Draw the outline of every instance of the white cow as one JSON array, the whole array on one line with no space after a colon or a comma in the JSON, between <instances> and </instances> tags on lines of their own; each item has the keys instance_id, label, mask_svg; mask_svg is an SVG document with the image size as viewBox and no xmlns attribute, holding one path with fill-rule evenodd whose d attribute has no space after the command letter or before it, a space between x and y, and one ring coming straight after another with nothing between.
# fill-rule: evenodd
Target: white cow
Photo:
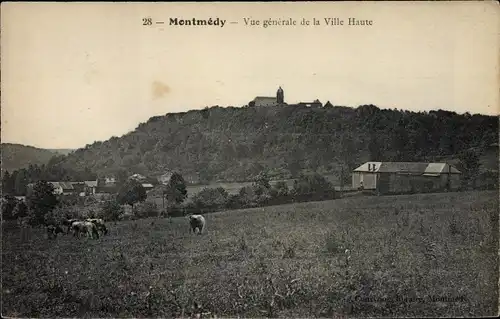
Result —
<instances>
[{"instance_id":1,"label":"white cow","mask_svg":"<svg viewBox=\"0 0 500 319\"><path fill-rule=\"evenodd\" d=\"M190 215L189 218L191 230L195 233L202 234L206 227L206 223L205 218L201 215Z\"/></svg>"}]
</instances>

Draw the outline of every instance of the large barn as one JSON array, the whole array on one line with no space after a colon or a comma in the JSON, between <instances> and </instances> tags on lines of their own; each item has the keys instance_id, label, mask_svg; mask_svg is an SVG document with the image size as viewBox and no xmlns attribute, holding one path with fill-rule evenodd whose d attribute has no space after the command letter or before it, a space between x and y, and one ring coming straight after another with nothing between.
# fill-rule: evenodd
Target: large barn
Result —
<instances>
[{"instance_id":1,"label":"large barn","mask_svg":"<svg viewBox=\"0 0 500 319\"><path fill-rule=\"evenodd\" d=\"M461 172L451 165L444 163L401 162L367 162L354 170L352 174L352 184L353 188L368 190L372 190L380 194L416 193L449 190L457 190L460 186L460 178Z\"/></svg>"}]
</instances>

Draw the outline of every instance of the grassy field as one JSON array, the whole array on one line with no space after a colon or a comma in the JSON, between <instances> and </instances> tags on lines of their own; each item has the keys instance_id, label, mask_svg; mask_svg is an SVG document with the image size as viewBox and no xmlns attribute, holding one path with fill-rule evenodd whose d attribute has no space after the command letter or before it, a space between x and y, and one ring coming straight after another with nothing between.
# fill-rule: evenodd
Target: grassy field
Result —
<instances>
[{"instance_id":1,"label":"grassy field","mask_svg":"<svg viewBox=\"0 0 500 319\"><path fill-rule=\"evenodd\" d=\"M96 240L61 236L55 240L47 240L43 230L10 228L4 225L2 237L2 312L3 316L43 317L188 317L193 311L194 301L210 316L227 317L321 317L344 316L352 317L381 316L485 316L496 315L498 271L498 191L397 196L345 198L333 201L313 202L224 212L207 215L207 233L201 236L189 234L187 220L183 218L145 220L110 223L110 235Z\"/></svg>"}]
</instances>

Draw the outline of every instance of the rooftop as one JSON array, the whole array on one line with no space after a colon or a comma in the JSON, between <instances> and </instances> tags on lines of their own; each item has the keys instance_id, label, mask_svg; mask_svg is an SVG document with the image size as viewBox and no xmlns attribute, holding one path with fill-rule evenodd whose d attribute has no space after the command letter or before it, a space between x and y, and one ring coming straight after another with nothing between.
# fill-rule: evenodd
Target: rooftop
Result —
<instances>
[{"instance_id":1,"label":"rooftop","mask_svg":"<svg viewBox=\"0 0 500 319\"><path fill-rule=\"evenodd\" d=\"M409 173L418 174L433 175L446 173L457 174L462 173L454 167L446 163L436 163L414 162L367 162L355 169L354 172L373 172L396 173Z\"/></svg>"}]
</instances>

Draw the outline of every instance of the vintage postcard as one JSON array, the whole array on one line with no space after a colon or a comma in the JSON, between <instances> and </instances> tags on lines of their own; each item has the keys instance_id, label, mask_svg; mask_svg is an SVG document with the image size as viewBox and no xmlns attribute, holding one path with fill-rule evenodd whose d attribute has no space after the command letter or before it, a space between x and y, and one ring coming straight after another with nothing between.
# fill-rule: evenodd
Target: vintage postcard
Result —
<instances>
[{"instance_id":1,"label":"vintage postcard","mask_svg":"<svg viewBox=\"0 0 500 319\"><path fill-rule=\"evenodd\" d=\"M496 1L354 2L274 2L66 3L2 2L1 7L1 169L2 251L1 316L8 318L357 318L487 317L499 315L499 218L500 10Z\"/></svg>"}]
</instances>

